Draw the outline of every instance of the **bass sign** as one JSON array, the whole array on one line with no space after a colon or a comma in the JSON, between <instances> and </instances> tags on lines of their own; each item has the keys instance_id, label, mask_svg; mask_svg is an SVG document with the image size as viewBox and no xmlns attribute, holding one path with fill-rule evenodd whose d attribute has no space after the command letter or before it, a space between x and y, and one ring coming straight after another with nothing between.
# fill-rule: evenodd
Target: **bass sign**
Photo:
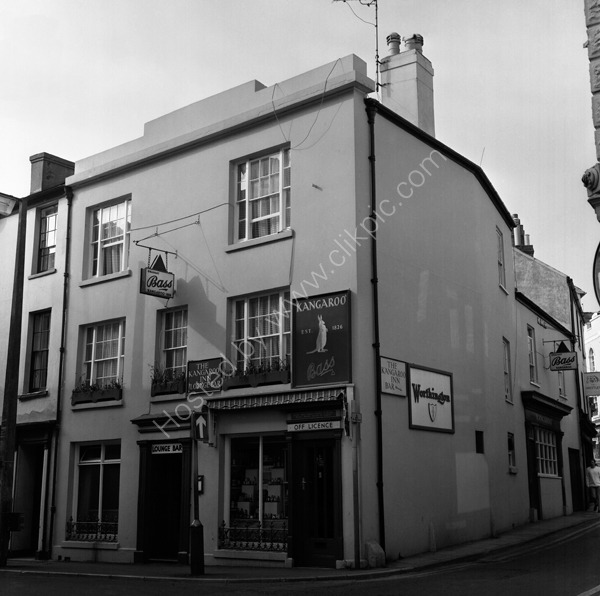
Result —
<instances>
[{"instance_id":1,"label":"bass sign","mask_svg":"<svg viewBox=\"0 0 600 596\"><path fill-rule=\"evenodd\" d=\"M577 357L576 352L554 352L550 354L550 369L554 371L571 370L577 370Z\"/></svg>"}]
</instances>

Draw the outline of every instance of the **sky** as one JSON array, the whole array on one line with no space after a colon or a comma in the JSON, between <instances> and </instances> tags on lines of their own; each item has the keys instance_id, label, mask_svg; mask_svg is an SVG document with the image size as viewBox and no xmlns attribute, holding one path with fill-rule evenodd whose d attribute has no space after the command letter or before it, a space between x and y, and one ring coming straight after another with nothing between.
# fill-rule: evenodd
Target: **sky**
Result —
<instances>
[{"instance_id":1,"label":"sky","mask_svg":"<svg viewBox=\"0 0 600 596\"><path fill-rule=\"evenodd\" d=\"M375 11L356 0L347 3L328 0L26 0L0 0L0 192L20 197L29 194L30 156L45 151L73 162L141 136L145 122L254 78L269 86L353 52L367 62L370 76L375 79ZM394 30L405 38L419 32L424 38L424 53L434 66L435 126L438 139L482 167L511 213L519 215L539 259L571 277L586 294L582 301L585 311L599 311L592 280L593 258L600 239L600 228L581 182L582 173L597 161L594 142L583 0L378 0L379 57L387 55L386 36ZM448 230L450 242L452 233L462 234L465 230Z\"/></svg>"}]
</instances>

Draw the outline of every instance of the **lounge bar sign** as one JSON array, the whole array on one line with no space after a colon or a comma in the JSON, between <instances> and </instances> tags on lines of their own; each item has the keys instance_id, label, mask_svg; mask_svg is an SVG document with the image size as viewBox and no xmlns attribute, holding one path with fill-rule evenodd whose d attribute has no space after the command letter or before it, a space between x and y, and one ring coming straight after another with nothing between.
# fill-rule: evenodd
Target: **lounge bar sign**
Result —
<instances>
[{"instance_id":1,"label":"lounge bar sign","mask_svg":"<svg viewBox=\"0 0 600 596\"><path fill-rule=\"evenodd\" d=\"M312 297L293 300L292 338L293 352L292 382L295 387L351 382L350 294L349 290Z\"/></svg>"},{"instance_id":2,"label":"lounge bar sign","mask_svg":"<svg viewBox=\"0 0 600 596\"><path fill-rule=\"evenodd\" d=\"M172 298L175 293L175 279L174 274L167 272L162 256L158 255L150 268L141 268L140 293L162 298Z\"/></svg>"},{"instance_id":3,"label":"lounge bar sign","mask_svg":"<svg viewBox=\"0 0 600 596\"><path fill-rule=\"evenodd\" d=\"M451 374L424 368L409 366L409 406L410 428L441 432L454 433L454 400Z\"/></svg>"}]
</instances>

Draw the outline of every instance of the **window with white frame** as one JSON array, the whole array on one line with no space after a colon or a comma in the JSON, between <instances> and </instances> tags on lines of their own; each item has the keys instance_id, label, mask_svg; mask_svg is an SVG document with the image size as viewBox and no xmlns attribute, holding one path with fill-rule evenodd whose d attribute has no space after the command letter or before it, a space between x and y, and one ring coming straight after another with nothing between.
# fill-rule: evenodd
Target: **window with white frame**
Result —
<instances>
[{"instance_id":1,"label":"window with white frame","mask_svg":"<svg viewBox=\"0 0 600 596\"><path fill-rule=\"evenodd\" d=\"M509 432L507 436L507 442L508 462L510 471L515 471L516 467L516 453L515 448L514 433Z\"/></svg>"},{"instance_id":2,"label":"window with white frame","mask_svg":"<svg viewBox=\"0 0 600 596\"><path fill-rule=\"evenodd\" d=\"M31 319L31 336L29 370L29 380L28 391L31 392L41 391L46 389L47 383L48 365L50 322L51 312L48 310L32 314Z\"/></svg>"},{"instance_id":3,"label":"window with white frame","mask_svg":"<svg viewBox=\"0 0 600 596\"><path fill-rule=\"evenodd\" d=\"M90 326L85 329L85 340L82 377L82 383L103 388L120 386L123 374L125 336L125 319Z\"/></svg>"},{"instance_id":4,"label":"window with white frame","mask_svg":"<svg viewBox=\"0 0 600 596\"><path fill-rule=\"evenodd\" d=\"M595 370L595 362L594 351L591 347L589 350L588 365L588 372L594 372Z\"/></svg>"},{"instance_id":5,"label":"window with white frame","mask_svg":"<svg viewBox=\"0 0 600 596\"><path fill-rule=\"evenodd\" d=\"M566 398L565 377L564 371L560 370L562 371L557 371L558 373L558 381L559 393L559 397L564 398Z\"/></svg>"},{"instance_id":6,"label":"window with white frame","mask_svg":"<svg viewBox=\"0 0 600 596\"><path fill-rule=\"evenodd\" d=\"M506 288L506 276L505 265L504 248L503 235L501 231L496 227L497 237L497 255L498 277L499 285Z\"/></svg>"},{"instance_id":7,"label":"window with white frame","mask_svg":"<svg viewBox=\"0 0 600 596\"><path fill-rule=\"evenodd\" d=\"M38 210L38 220L37 255L37 262L36 273L42 273L54 269L55 265L56 239L57 235L57 203Z\"/></svg>"},{"instance_id":8,"label":"window with white frame","mask_svg":"<svg viewBox=\"0 0 600 596\"><path fill-rule=\"evenodd\" d=\"M185 376L187 361L187 307L165 310L160 315L161 322L160 343L159 365L166 378L173 379Z\"/></svg>"},{"instance_id":9,"label":"window with white frame","mask_svg":"<svg viewBox=\"0 0 600 596\"><path fill-rule=\"evenodd\" d=\"M128 267L129 245L131 221L131 201L127 199L94 209L91 214L91 243L90 248L91 258L90 277L101 277L125 271Z\"/></svg>"},{"instance_id":10,"label":"window with white frame","mask_svg":"<svg viewBox=\"0 0 600 596\"><path fill-rule=\"evenodd\" d=\"M121 451L120 443L111 442L79 445L76 450L77 460L74 483L76 489L71 520L67 524L67 540L116 542L118 534L119 498Z\"/></svg>"},{"instance_id":11,"label":"window with white frame","mask_svg":"<svg viewBox=\"0 0 600 596\"><path fill-rule=\"evenodd\" d=\"M537 468L538 474L556 476L558 476L558 468L557 449L556 434L549 430L539 427L535 427L536 450Z\"/></svg>"},{"instance_id":12,"label":"window with white frame","mask_svg":"<svg viewBox=\"0 0 600 596\"><path fill-rule=\"evenodd\" d=\"M290 149L282 149L273 153L244 161L237 164L236 179L236 239L240 241L258 238L278 233L290 227L291 207L291 174Z\"/></svg>"},{"instance_id":13,"label":"window with white frame","mask_svg":"<svg viewBox=\"0 0 600 596\"><path fill-rule=\"evenodd\" d=\"M511 367L510 348L510 344L507 339L503 338L503 352L504 386L504 392L505 400L512 403L513 400L512 395L512 384Z\"/></svg>"},{"instance_id":14,"label":"window with white frame","mask_svg":"<svg viewBox=\"0 0 600 596\"><path fill-rule=\"evenodd\" d=\"M538 380L537 357L535 334L535 330L531 326L527 326L528 347L528 351L529 371L530 382L537 384Z\"/></svg>"},{"instance_id":15,"label":"window with white frame","mask_svg":"<svg viewBox=\"0 0 600 596\"><path fill-rule=\"evenodd\" d=\"M232 360L236 362L237 368L243 370L252 367L273 368L290 361L290 294L287 290L242 298L233 301L233 344L234 356Z\"/></svg>"}]
</instances>

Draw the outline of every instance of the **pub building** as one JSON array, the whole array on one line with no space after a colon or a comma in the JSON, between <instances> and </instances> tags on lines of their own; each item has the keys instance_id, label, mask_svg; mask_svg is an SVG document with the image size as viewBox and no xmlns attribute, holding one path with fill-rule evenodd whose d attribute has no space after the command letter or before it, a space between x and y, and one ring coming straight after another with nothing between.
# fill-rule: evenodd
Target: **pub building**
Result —
<instances>
[{"instance_id":1,"label":"pub building","mask_svg":"<svg viewBox=\"0 0 600 596\"><path fill-rule=\"evenodd\" d=\"M588 406L581 395L580 292L569 290L566 275L536 287L541 275L515 275L540 263L513 234L520 228L481 168L435 138L432 65L423 53L423 37L388 36L389 54L382 59L380 96L363 60L353 54L268 87L254 80L146 122L141 137L74 163L59 191L39 194L28 213L20 382L19 437L49 404L52 438L36 446L36 499L27 504L28 511L40 505L38 542L47 557L76 560L189 562L191 523L202 523L206 564L238 565L362 567L486 537L523 524L586 508L582 472L591 448ZM545 365L557 339L578 356L570 370L552 371ZM33 486L25 447L17 455L16 495ZM17 216L0 217L0 242L13 255ZM47 272L36 268L49 249L58 256ZM30 385L50 362L44 388ZM7 345L1 344L0 367L5 366ZM8 327L9 309L3 309L0 324ZM13 545L27 542L14 533Z\"/></svg>"}]
</instances>

